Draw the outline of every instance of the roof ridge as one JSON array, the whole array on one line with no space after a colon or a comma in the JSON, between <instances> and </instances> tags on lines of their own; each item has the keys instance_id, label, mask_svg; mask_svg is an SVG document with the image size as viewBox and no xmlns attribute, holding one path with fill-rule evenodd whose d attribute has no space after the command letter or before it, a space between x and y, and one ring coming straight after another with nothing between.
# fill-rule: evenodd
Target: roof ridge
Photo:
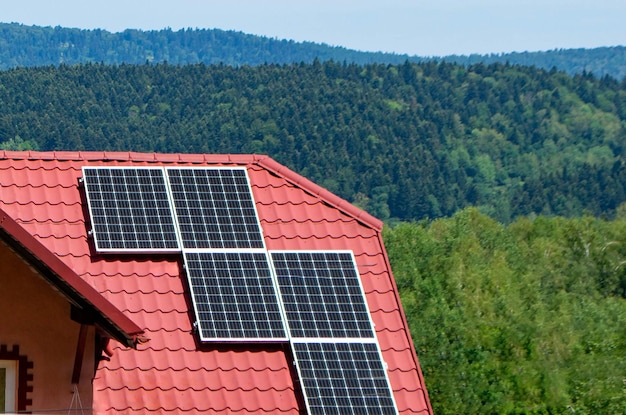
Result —
<instances>
[{"instance_id":1,"label":"roof ridge","mask_svg":"<svg viewBox=\"0 0 626 415\"><path fill-rule=\"evenodd\" d=\"M0 150L0 159L29 160L48 160L71 161L115 161L177 163L175 162L188 163L220 163L249 164L260 158L267 157L253 154L211 154L189 153L160 153L154 152L150 153L125 151L21 151Z\"/></svg>"}]
</instances>

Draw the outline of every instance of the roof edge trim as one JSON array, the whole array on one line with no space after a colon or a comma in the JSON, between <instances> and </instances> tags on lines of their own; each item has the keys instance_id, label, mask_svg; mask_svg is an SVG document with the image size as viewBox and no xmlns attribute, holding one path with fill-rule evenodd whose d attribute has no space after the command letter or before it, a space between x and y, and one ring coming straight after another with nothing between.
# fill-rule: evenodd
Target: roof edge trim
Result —
<instances>
[{"instance_id":1,"label":"roof edge trim","mask_svg":"<svg viewBox=\"0 0 626 415\"><path fill-rule=\"evenodd\" d=\"M255 162L260 156L249 154L210 154L164 153L119 152L97 151L50 151L46 152L34 151L20 151L0 150L0 159L29 160L47 160L70 161L109 161L132 162L175 163L192 163L201 164L206 163L247 164Z\"/></svg>"},{"instance_id":2,"label":"roof edge trim","mask_svg":"<svg viewBox=\"0 0 626 415\"><path fill-rule=\"evenodd\" d=\"M365 211L318 185L308 179L285 166L277 162L268 156L257 156L253 158L259 166L266 169L283 178L295 185L302 188L308 192L319 197L332 206L381 233L383 226L383 222Z\"/></svg>"},{"instance_id":3,"label":"roof edge trim","mask_svg":"<svg viewBox=\"0 0 626 415\"><path fill-rule=\"evenodd\" d=\"M390 282L393 288L393 291L404 327L407 338L413 357L424 399L426 403L429 414L433 414L433 411L428 392L419 360L416 348L411 335L407 318L401 302L399 291L393 273L390 261L384 244L383 233L378 233L378 240L381 247L384 260L386 266L389 271L389 276Z\"/></svg>"},{"instance_id":4,"label":"roof edge trim","mask_svg":"<svg viewBox=\"0 0 626 415\"><path fill-rule=\"evenodd\" d=\"M102 318L112 331L116 338L128 346L134 347L136 340L145 332L85 281L12 218L0 207L0 230L0 234L5 233L12 239L40 264L31 264L42 266L51 272L59 280L50 282L66 295L68 287L76 293L85 305L91 307L100 314ZM63 282L68 286L63 287Z\"/></svg>"}]
</instances>

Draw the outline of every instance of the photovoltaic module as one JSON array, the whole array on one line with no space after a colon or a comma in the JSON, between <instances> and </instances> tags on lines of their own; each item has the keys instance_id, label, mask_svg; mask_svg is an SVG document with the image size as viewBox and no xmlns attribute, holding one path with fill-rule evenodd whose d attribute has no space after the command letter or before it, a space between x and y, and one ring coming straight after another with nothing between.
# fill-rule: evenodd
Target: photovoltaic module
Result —
<instances>
[{"instance_id":1,"label":"photovoltaic module","mask_svg":"<svg viewBox=\"0 0 626 415\"><path fill-rule=\"evenodd\" d=\"M83 168L83 176L90 213L96 251L179 251L177 235L163 172L161 168L114 168Z\"/></svg>"},{"instance_id":2,"label":"photovoltaic module","mask_svg":"<svg viewBox=\"0 0 626 415\"><path fill-rule=\"evenodd\" d=\"M268 264L267 255L263 252L184 252L188 278L194 302L201 340L213 340L220 339L228 341L238 339L265 340L286 339L285 331L271 272Z\"/></svg>"}]
</instances>

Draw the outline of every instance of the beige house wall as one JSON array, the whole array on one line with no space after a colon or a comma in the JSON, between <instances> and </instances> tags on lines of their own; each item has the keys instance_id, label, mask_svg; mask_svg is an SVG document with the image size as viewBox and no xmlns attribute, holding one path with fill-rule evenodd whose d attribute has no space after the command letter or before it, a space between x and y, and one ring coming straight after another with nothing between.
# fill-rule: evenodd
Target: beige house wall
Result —
<instances>
[{"instance_id":1,"label":"beige house wall","mask_svg":"<svg viewBox=\"0 0 626 415\"><path fill-rule=\"evenodd\" d=\"M25 354L34 367L29 371L33 374L32 391L26 397L32 400L32 406L28 406L27 410L36 413L40 411L67 413L75 396L71 382L79 333L80 325L70 319L70 303L46 281L27 265L25 261L0 240L0 344L7 346L10 351L13 345L19 345L20 356ZM88 333L78 392L83 408L91 408L92 400L92 381L94 373L94 355L95 329L90 325Z\"/></svg>"}]
</instances>

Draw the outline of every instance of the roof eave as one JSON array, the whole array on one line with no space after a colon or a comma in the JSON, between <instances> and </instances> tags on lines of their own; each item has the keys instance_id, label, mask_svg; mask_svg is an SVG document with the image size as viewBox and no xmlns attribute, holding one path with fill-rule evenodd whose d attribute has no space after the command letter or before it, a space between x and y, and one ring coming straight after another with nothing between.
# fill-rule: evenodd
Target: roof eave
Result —
<instances>
[{"instance_id":1,"label":"roof eave","mask_svg":"<svg viewBox=\"0 0 626 415\"><path fill-rule=\"evenodd\" d=\"M138 339L144 331L112 304L32 235L0 208L0 238L19 254L51 284L56 288L74 305L94 316L94 323L112 337L130 347L135 347Z\"/></svg>"}]
</instances>

